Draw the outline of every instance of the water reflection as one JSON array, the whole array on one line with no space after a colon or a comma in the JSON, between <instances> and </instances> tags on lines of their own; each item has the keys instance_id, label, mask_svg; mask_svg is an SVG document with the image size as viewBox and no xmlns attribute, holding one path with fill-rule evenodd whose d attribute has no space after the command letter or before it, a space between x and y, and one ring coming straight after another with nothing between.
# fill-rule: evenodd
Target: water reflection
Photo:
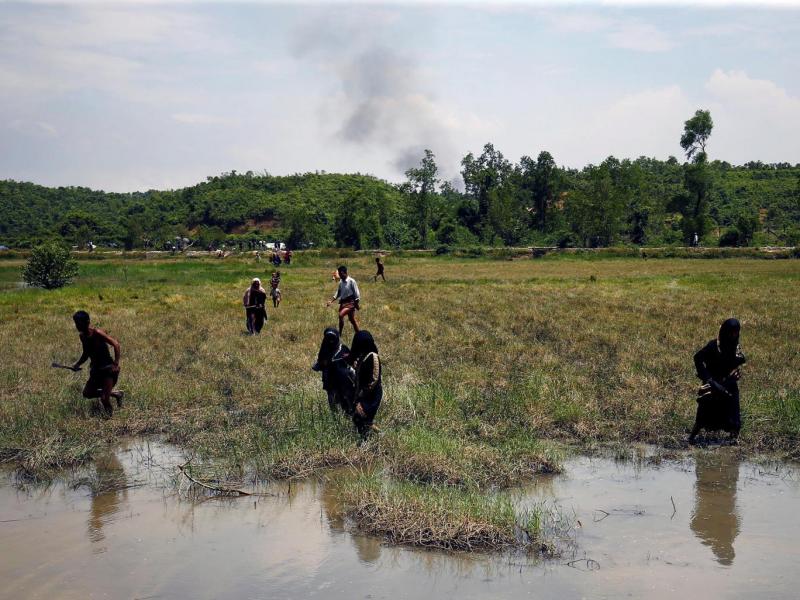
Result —
<instances>
[{"instance_id":1,"label":"water reflection","mask_svg":"<svg viewBox=\"0 0 800 600\"><path fill-rule=\"evenodd\" d=\"M93 544L98 544L105 539L104 526L109 523L120 510L127 499L127 489L125 472L122 464L114 453L110 453L97 459L96 464L96 476L91 485L92 491L88 523L88 531L89 537ZM104 548L95 546L94 552L104 552Z\"/></svg>"},{"instance_id":2,"label":"water reflection","mask_svg":"<svg viewBox=\"0 0 800 600\"><path fill-rule=\"evenodd\" d=\"M740 518L736 503L736 496L740 465L740 460L732 454L721 450L699 453L696 458L695 506L690 524L693 533L703 544L711 548L719 564L729 566L733 564L735 556L734 542L740 530Z\"/></svg>"},{"instance_id":3,"label":"water reflection","mask_svg":"<svg viewBox=\"0 0 800 600\"><path fill-rule=\"evenodd\" d=\"M341 505L336 498L335 484L322 486L319 497L330 530L335 533L345 533L347 529ZM374 564L378 562L381 556L382 546L382 540L377 537L360 535L356 533L349 537L361 564Z\"/></svg>"}]
</instances>

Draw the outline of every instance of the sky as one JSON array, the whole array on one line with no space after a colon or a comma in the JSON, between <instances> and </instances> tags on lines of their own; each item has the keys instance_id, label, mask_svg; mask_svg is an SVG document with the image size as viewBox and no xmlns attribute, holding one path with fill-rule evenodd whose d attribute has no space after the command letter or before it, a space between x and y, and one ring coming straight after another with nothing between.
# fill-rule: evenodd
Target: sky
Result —
<instances>
[{"instance_id":1,"label":"sky","mask_svg":"<svg viewBox=\"0 0 800 600\"><path fill-rule=\"evenodd\" d=\"M800 163L800 5L695 4L501 3L470 0L454 3L348 3L122 2L0 2L0 177L56 186L78 185L119 192L183 187L231 170L279 175L312 171L369 173L391 181L402 181L404 171L420 161L425 147L434 151L443 179L457 179L462 157L490 142L512 162L547 149L560 165L579 168L612 155L621 158L682 156L679 141L684 122L699 108L711 110L715 126L708 149L710 157L738 164L751 161Z\"/></svg>"}]
</instances>

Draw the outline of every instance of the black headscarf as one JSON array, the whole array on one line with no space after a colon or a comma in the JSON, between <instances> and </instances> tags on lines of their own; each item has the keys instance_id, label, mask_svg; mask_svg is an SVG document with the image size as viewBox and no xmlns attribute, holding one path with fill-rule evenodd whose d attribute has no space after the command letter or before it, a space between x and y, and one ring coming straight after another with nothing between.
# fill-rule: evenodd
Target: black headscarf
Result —
<instances>
[{"instance_id":1,"label":"black headscarf","mask_svg":"<svg viewBox=\"0 0 800 600\"><path fill-rule=\"evenodd\" d=\"M739 343L739 337L741 326L739 321L733 317L723 322L720 328L718 336L718 343L721 354L732 355L736 354Z\"/></svg>"},{"instance_id":2,"label":"black headscarf","mask_svg":"<svg viewBox=\"0 0 800 600\"><path fill-rule=\"evenodd\" d=\"M362 357L371 352L378 353L378 349L369 331L362 330L354 335L351 347L350 360L354 361L361 357Z\"/></svg>"},{"instance_id":3,"label":"black headscarf","mask_svg":"<svg viewBox=\"0 0 800 600\"><path fill-rule=\"evenodd\" d=\"M338 350L341 344L339 332L336 328L330 327L324 330L322 343L317 358L318 364L331 359Z\"/></svg>"}]
</instances>

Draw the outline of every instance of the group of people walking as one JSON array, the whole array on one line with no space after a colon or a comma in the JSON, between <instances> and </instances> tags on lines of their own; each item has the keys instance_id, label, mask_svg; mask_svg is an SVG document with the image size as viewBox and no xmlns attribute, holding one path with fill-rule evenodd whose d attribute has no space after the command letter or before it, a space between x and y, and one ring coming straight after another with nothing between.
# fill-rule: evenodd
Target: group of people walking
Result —
<instances>
[{"instance_id":1,"label":"group of people walking","mask_svg":"<svg viewBox=\"0 0 800 600\"><path fill-rule=\"evenodd\" d=\"M313 370L321 373L322 383L332 412L342 411L350 417L363 441L375 427L373 422L382 400L382 366L378 348L370 332L361 329L357 314L360 309L360 292L358 284L349 274L346 265L340 265L333 276L338 282L336 291L325 306L338 301L338 328L326 327ZM738 382L741 376L741 368L746 360L739 347L741 323L732 317L723 322L716 337L695 353L694 360L697 376L703 382L698 390L696 419L688 439L692 444L701 430L729 432L732 441L736 441L742 426ZM122 406L124 393L115 389L119 376L121 351L119 342L100 329L92 326L89 314L82 310L74 313L73 318L83 349L81 356L74 365L65 367L77 372L86 361L90 360L90 376L83 390L84 398L99 398L103 411L110 417L113 413L112 399L116 400L118 409ZM267 318L266 305L268 296L272 298L274 307L278 307L281 301L280 272L275 270L270 281L270 292L264 289L259 278L254 278L243 296L248 333L255 335L261 331ZM349 348L340 341L346 318L351 324L355 334ZM383 277L383 263L377 258L378 271L374 278ZM113 359L109 347L113 348Z\"/></svg>"},{"instance_id":2,"label":"group of people walking","mask_svg":"<svg viewBox=\"0 0 800 600\"><path fill-rule=\"evenodd\" d=\"M329 328L324 331L323 341L317 361L312 368L322 373L323 389L327 390L330 410L340 409L350 416L362 439L366 440L373 427L373 422L382 398L382 370L377 347L370 333L360 329L357 313L360 309L360 289L355 279L349 275L347 266L342 265L337 268L334 278L337 282L337 289L325 306L338 301L338 329ZM246 325L249 334L256 335L260 333L267 318L266 305L268 295L259 278L254 278L244 294L243 303L246 313ZM277 308L281 301L280 280L280 271L275 271L271 277L269 295L273 301L273 307ZM340 339L346 319L350 322L355 333L351 349L341 343ZM379 257L375 259L379 269L374 280L380 275L385 280L383 264Z\"/></svg>"}]
</instances>

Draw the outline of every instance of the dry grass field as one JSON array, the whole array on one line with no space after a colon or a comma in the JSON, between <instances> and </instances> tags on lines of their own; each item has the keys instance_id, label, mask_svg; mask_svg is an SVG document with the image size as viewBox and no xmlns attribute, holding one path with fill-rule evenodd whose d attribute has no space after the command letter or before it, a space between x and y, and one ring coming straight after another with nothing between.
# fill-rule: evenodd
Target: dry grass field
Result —
<instances>
[{"instance_id":1,"label":"dry grass field","mask_svg":"<svg viewBox=\"0 0 800 600\"><path fill-rule=\"evenodd\" d=\"M372 283L373 264L371 256L342 259L298 254L293 265L282 268L284 303L273 311L261 337L246 336L240 298L253 275L268 281L272 266L251 258L84 261L76 284L58 291L20 288L20 262L0 261L0 458L39 478L88 459L120 436L158 433L215 464L226 477L302 477L329 466L372 465L407 486L447 486L469 492L508 487L538 472L556 470L565 446L644 441L667 447L679 446L695 416L693 352L715 335L720 321L734 315L743 322L742 347L748 359L741 384L744 425L741 442L746 451L772 451L800 457L800 321L797 317L800 261L743 259L700 260L559 258L499 260L440 257L386 257L387 282ZM330 415L317 373L311 372L323 328L336 322L335 309L324 304L335 288L330 275L338 262L346 262L362 290L361 325L373 333L384 361L384 402L376 422L382 433L361 449L348 422ZM108 420L100 418L80 395L85 375L49 368L51 361L73 362L81 350L70 316L76 309L88 309L94 321L122 343L120 388L127 392L125 407Z\"/></svg>"}]
</instances>

